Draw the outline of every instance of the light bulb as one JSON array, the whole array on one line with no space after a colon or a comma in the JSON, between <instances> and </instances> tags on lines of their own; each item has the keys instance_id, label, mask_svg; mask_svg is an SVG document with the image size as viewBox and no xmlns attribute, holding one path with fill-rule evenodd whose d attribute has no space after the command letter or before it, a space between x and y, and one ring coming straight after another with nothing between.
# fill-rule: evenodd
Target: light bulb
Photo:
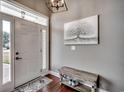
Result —
<instances>
[{"instance_id":1,"label":"light bulb","mask_svg":"<svg viewBox=\"0 0 124 93\"><path fill-rule=\"evenodd\" d=\"M64 4L64 0L61 0L61 3Z\"/></svg>"}]
</instances>

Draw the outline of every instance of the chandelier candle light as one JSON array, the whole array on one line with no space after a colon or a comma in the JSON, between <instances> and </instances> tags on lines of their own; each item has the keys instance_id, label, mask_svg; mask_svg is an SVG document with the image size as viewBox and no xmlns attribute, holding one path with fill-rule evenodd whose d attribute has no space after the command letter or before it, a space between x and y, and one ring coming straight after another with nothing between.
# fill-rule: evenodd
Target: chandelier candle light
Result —
<instances>
[{"instance_id":1,"label":"chandelier candle light","mask_svg":"<svg viewBox=\"0 0 124 93\"><path fill-rule=\"evenodd\" d=\"M60 7L64 7L64 0L51 0L51 7L56 7L56 8L58 11Z\"/></svg>"},{"instance_id":2,"label":"chandelier candle light","mask_svg":"<svg viewBox=\"0 0 124 93\"><path fill-rule=\"evenodd\" d=\"M64 0L48 0L46 4L47 4L47 6L51 12L56 13L54 12L58 12L67 11L68 10L66 4Z\"/></svg>"}]
</instances>

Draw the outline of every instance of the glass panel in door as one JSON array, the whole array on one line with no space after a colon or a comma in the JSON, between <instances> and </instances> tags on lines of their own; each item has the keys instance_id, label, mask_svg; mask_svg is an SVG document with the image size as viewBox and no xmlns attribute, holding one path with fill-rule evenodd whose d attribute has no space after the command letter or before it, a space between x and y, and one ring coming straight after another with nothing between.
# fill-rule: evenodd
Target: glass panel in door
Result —
<instances>
[{"instance_id":1,"label":"glass panel in door","mask_svg":"<svg viewBox=\"0 0 124 93\"><path fill-rule=\"evenodd\" d=\"M42 69L45 70L47 69L47 32L44 28L42 31Z\"/></svg>"},{"instance_id":2,"label":"glass panel in door","mask_svg":"<svg viewBox=\"0 0 124 93\"><path fill-rule=\"evenodd\" d=\"M3 51L2 55L3 53L2 57L4 58L2 58L3 66L3 78L2 82L3 84L7 83L11 81L11 46L10 48L11 44L10 46L11 42L11 37L10 32L11 30L10 25L11 27L11 22L4 20L2 20L2 44L3 48L2 53Z\"/></svg>"},{"instance_id":3,"label":"glass panel in door","mask_svg":"<svg viewBox=\"0 0 124 93\"><path fill-rule=\"evenodd\" d=\"M0 91L7 91L5 92L12 91L14 88L14 60L13 62L14 58L14 50L13 52L14 48L14 18L11 16L4 14L0 13Z\"/></svg>"}]
</instances>

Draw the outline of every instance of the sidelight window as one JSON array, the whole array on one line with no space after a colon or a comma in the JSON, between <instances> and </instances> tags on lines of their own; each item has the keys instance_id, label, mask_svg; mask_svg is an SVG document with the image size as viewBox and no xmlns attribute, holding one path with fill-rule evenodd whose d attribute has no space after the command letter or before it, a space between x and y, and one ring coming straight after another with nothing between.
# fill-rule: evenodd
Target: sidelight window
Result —
<instances>
[{"instance_id":1,"label":"sidelight window","mask_svg":"<svg viewBox=\"0 0 124 93\"><path fill-rule=\"evenodd\" d=\"M11 37L10 33L11 29L11 22L3 20L2 23L2 43L3 47L2 51L3 53L1 54L3 54L2 58L3 66L2 65L3 69L3 81L2 79L3 83L3 84L7 83L11 81L11 39L10 41Z\"/></svg>"}]
</instances>

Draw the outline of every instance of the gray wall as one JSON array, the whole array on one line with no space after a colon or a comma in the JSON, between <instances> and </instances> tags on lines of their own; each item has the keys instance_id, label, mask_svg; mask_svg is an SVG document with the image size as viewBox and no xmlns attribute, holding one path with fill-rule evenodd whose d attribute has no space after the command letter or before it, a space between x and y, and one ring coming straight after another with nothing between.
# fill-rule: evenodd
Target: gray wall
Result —
<instances>
[{"instance_id":1,"label":"gray wall","mask_svg":"<svg viewBox=\"0 0 124 93\"><path fill-rule=\"evenodd\" d=\"M35 10L36 11L41 13L47 16L51 15L50 14L48 8L46 7L45 0L14 0L30 8ZM11 1L12 0L10 0L10 1Z\"/></svg>"},{"instance_id":2,"label":"gray wall","mask_svg":"<svg viewBox=\"0 0 124 93\"><path fill-rule=\"evenodd\" d=\"M124 0L66 0L69 11L65 12L52 14L51 19L51 66L52 70L57 71L60 67L65 66L67 66L87 71L99 74L103 77L101 80L101 88L105 89L109 91L124 91L124 41ZM83 45L77 46L77 47L76 51L71 51L70 47L64 45L63 36L64 38L64 23L71 22L71 21L83 18L94 15L96 15L96 14L100 15L100 26L99 24L100 30L99 29L100 35L100 44L98 45Z\"/></svg>"}]
</instances>

